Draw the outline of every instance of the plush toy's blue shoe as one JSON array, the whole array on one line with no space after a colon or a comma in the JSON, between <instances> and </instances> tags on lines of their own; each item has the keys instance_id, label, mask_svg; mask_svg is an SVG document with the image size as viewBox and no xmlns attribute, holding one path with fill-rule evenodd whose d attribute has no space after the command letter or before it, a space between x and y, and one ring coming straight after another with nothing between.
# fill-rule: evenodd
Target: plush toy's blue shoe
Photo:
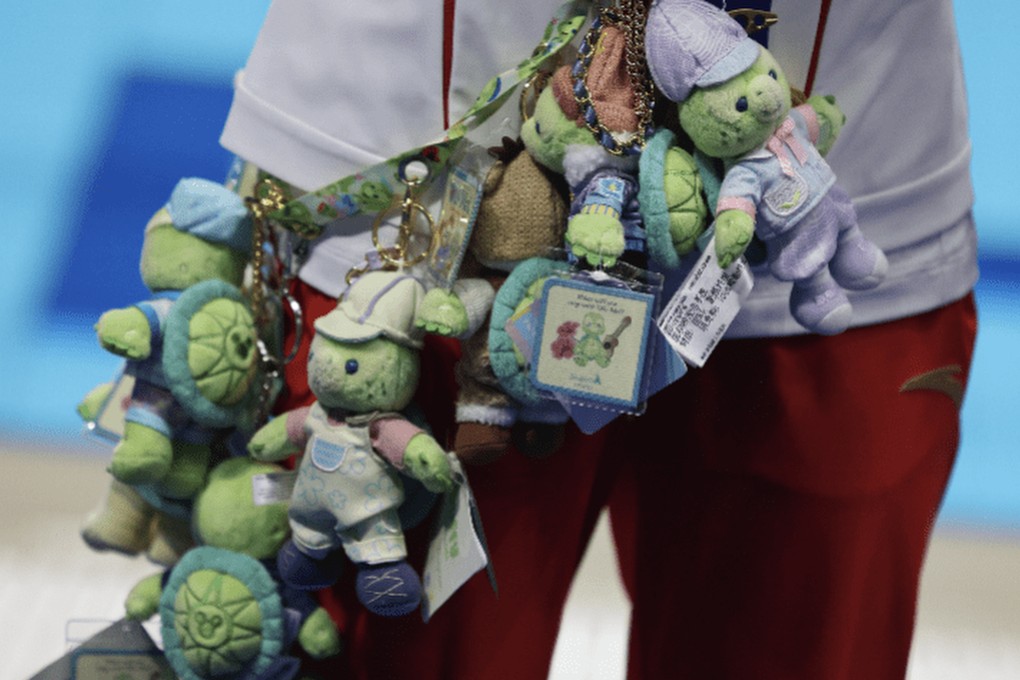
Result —
<instances>
[{"instance_id":1,"label":"plush toy's blue shoe","mask_svg":"<svg viewBox=\"0 0 1020 680\"><path fill-rule=\"evenodd\" d=\"M291 539L279 551L277 557L277 566L280 576L288 586L301 590L316 590L332 586L338 579L342 569L344 556L342 551L335 551L320 559L315 559L300 551Z\"/></svg>"},{"instance_id":2,"label":"plush toy's blue shoe","mask_svg":"<svg viewBox=\"0 0 1020 680\"><path fill-rule=\"evenodd\" d=\"M417 574L404 560L374 565L361 565L356 580L356 593L359 600L370 612L387 617L403 616L417 609L421 600L421 583Z\"/></svg>"}]
</instances>

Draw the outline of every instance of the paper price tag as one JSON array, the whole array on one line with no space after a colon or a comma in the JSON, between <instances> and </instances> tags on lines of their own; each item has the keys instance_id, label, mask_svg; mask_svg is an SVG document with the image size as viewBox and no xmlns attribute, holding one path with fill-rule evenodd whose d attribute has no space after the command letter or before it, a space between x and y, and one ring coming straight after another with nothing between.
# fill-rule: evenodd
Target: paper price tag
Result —
<instances>
[{"instance_id":1,"label":"paper price tag","mask_svg":"<svg viewBox=\"0 0 1020 680\"><path fill-rule=\"evenodd\" d=\"M496 591L495 577L491 567L480 520L470 487L458 461L451 460L460 482L456 491L444 495L434 536L430 544L423 579L425 595L422 611L426 622L469 578L482 569L488 567L490 582Z\"/></svg>"},{"instance_id":2,"label":"paper price tag","mask_svg":"<svg viewBox=\"0 0 1020 680\"><path fill-rule=\"evenodd\" d=\"M703 366L733 320L753 288L753 278L747 262L743 257L725 270L720 268L715 253L715 240L711 239L691 272L663 310L658 319L659 328L675 351L688 362L699 367Z\"/></svg>"},{"instance_id":3,"label":"paper price tag","mask_svg":"<svg viewBox=\"0 0 1020 680\"><path fill-rule=\"evenodd\" d=\"M259 507L289 501L294 488L297 476L297 471L287 471L254 475L251 479L254 506Z\"/></svg>"}]
</instances>

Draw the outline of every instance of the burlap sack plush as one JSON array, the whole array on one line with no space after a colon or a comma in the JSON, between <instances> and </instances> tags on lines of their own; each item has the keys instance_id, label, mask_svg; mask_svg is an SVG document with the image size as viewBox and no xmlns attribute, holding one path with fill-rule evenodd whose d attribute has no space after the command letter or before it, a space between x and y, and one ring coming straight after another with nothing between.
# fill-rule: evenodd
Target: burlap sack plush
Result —
<instances>
[{"instance_id":1,"label":"burlap sack plush","mask_svg":"<svg viewBox=\"0 0 1020 680\"><path fill-rule=\"evenodd\" d=\"M528 258L545 255L550 248L562 247L568 209L566 190L561 178L552 175L536 163L519 142L504 138L502 148L492 150L499 158L486 178L483 196L461 275L485 277L497 290L516 264ZM464 342L462 357L456 371L460 392L457 407L458 426L454 441L454 447L462 461L477 463L493 460L505 451L518 416L514 402L500 389L498 380L492 371L488 354L488 322L476 334ZM514 428L519 447L527 449L524 453L538 454L554 448L559 436L559 428L521 422Z\"/></svg>"}]
</instances>

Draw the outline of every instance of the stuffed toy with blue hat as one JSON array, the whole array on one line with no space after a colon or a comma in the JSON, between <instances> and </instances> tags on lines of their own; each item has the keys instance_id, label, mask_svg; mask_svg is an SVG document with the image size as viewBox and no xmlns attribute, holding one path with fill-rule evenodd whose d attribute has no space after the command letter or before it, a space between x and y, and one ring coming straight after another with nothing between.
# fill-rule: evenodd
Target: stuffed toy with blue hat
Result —
<instances>
[{"instance_id":1,"label":"stuffed toy with blue hat","mask_svg":"<svg viewBox=\"0 0 1020 680\"><path fill-rule=\"evenodd\" d=\"M417 280L402 272L372 271L358 277L345 292L336 309L317 320L308 360L309 387L318 400L310 406L280 415L256 432L247 449L256 460L275 461L303 451L289 512L292 537L278 555L281 578L295 588L312 590L329 586L338 579L345 557L357 565L356 596L370 612L387 616L405 615L417 609L423 592L419 576L409 564L398 508L404 500L403 473L419 480L432 492L447 492L455 485L448 455L434 439L399 413L412 399L419 379L421 334L414 321L426 289Z\"/></svg>"},{"instance_id":2,"label":"stuffed toy with blue hat","mask_svg":"<svg viewBox=\"0 0 1020 680\"><path fill-rule=\"evenodd\" d=\"M222 186L203 179L184 179L175 187L166 206L157 212L146 226L140 265L142 279L153 295L152 299L103 313L94 327L101 347L128 360L124 371L135 379L122 439L115 447L109 470L118 481L134 486L156 486L161 495L181 499L191 498L203 485L210 460L210 445L217 432L236 426L250 411L251 388L257 373L257 334L250 312L239 288L252 248L252 225L246 208L239 196Z\"/></svg>"},{"instance_id":3,"label":"stuffed toy with blue hat","mask_svg":"<svg viewBox=\"0 0 1020 680\"><path fill-rule=\"evenodd\" d=\"M195 497L193 513L194 534L201 545L186 552L172 570L143 579L130 592L125 603L128 618L142 621L157 613L160 617L164 654L179 678L190 680L272 678L282 680L299 676L300 660L288 652L295 643L315 660L340 653L341 643L335 624L309 593L288 588L277 576L275 557L289 536L286 485L272 486L287 474L280 466L256 462L244 457L233 457L217 465L208 476L207 486Z\"/></svg>"},{"instance_id":4,"label":"stuffed toy with blue hat","mask_svg":"<svg viewBox=\"0 0 1020 680\"><path fill-rule=\"evenodd\" d=\"M649 8L645 37L647 63L656 86L670 100L679 104L679 122L701 155L722 161L725 170L715 208L716 253L724 269L742 254L756 234L765 244L768 268L778 280L792 282L789 306L793 318L808 331L835 335L849 326L853 311L845 290L871 289L883 281L889 264L881 250L860 232L853 205L819 151L828 151L845 121L832 97L810 97L806 104L792 109L789 83L773 56L749 37L737 21L704 0L655 0Z\"/></svg>"}]
</instances>

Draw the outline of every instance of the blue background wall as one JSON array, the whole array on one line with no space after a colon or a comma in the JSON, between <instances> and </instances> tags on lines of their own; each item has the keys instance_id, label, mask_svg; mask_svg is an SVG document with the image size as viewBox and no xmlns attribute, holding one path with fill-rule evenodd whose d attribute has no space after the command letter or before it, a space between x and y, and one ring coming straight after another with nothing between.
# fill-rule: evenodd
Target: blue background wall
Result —
<instances>
[{"instance_id":1,"label":"blue background wall","mask_svg":"<svg viewBox=\"0 0 1020 680\"><path fill-rule=\"evenodd\" d=\"M101 311L145 296L137 271L142 226L180 176L224 177L231 158L216 142L230 103L232 74L243 64L268 5L268 0L183 0L136 3L96 0L88 3L44 0L5 7L5 40L0 49L0 202L4 248L0 253L0 385L0 438L9 443L78 444L81 429L72 407L90 387L113 376L120 362L97 348L91 326ZM1003 68L1020 64L1020 44L997 28L1015 7L1005 0L986 0L980 3L956 3L971 100L977 218L981 235L982 279L978 288L981 324L971 387L964 409L964 441L943 514L943 520L1020 528L1020 422L1017 405L1020 365L1012 354L1020 344L1020 232L1010 209L1016 190L1009 162L1020 147L1018 89L1000 85Z\"/></svg>"}]
</instances>

